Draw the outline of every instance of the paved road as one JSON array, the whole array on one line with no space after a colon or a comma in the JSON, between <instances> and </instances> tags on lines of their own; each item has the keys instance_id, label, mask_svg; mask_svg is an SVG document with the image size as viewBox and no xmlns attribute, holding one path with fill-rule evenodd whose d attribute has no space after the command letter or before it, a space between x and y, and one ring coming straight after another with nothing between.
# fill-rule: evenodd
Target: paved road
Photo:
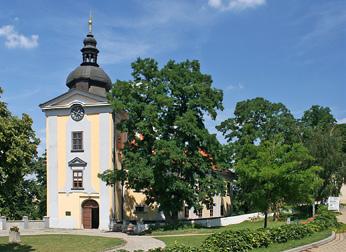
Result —
<instances>
[{"instance_id":1,"label":"paved road","mask_svg":"<svg viewBox=\"0 0 346 252\"><path fill-rule=\"evenodd\" d=\"M85 235L96 236L109 237L118 238L122 239L126 241L126 245L110 250L111 251L116 251L119 249L125 249L129 251L140 250L140 249L144 250L148 250L154 248L161 247L165 247L165 243L161 241L149 236L130 236L126 234L118 232L105 232L98 230L78 230L56 229L48 229L44 230L21 230L21 235L31 235L54 234L62 234ZM0 236L8 236L8 231L0 230Z\"/></svg>"},{"instance_id":2,"label":"paved road","mask_svg":"<svg viewBox=\"0 0 346 252\"><path fill-rule=\"evenodd\" d=\"M332 241L328 243L315 248L304 250L301 252L345 252L346 250L346 233L342 233L340 234L336 234L336 238Z\"/></svg>"},{"instance_id":3,"label":"paved road","mask_svg":"<svg viewBox=\"0 0 346 252\"><path fill-rule=\"evenodd\" d=\"M306 250L302 250L305 252L346 252L346 233L342 233L340 234L336 234L336 236L334 240L328 243L315 248L310 249ZM343 207L341 210L342 215L340 215L337 217L339 222L341 222L346 223L346 207Z\"/></svg>"}]
</instances>

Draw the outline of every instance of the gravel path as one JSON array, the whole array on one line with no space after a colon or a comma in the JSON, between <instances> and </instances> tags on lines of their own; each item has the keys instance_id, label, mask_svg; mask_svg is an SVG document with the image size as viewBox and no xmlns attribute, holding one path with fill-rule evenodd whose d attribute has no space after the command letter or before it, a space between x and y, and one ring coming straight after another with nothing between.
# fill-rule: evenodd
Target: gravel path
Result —
<instances>
[{"instance_id":1,"label":"gravel path","mask_svg":"<svg viewBox=\"0 0 346 252\"><path fill-rule=\"evenodd\" d=\"M126 234L118 232L106 232L98 230L79 230L57 229L47 229L43 230L21 230L21 235L34 235L57 234L61 234L82 235L97 236L106 237L110 237L123 239L127 243L120 247L115 248L108 251L116 251L119 249L125 249L129 251L140 250L140 249L144 250L148 250L154 248L165 247L165 243L161 241L149 236L130 236ZM8 236L8 231L0 230L0 236Z\"/></svg>"}]
</instances>

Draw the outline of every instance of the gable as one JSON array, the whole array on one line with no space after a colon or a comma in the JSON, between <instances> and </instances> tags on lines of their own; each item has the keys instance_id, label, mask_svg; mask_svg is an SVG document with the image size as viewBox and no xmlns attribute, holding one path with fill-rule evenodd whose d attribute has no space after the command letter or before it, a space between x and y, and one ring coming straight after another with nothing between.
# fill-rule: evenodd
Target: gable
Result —
<instances>
[{"instance_id":1,"label":"gable","mask_svg":"<svg viewBox=\"0 0 346 252\"><path fill-rule=\"evenodd\" d=\"M72 104L81 104L86 106L99 105L108 105L107 98L76 89L72 89L67 92L61 95L42 104L39 105L43 109L62 108L66 108L71 107Z\"/></svg>"},{"instance_id":2,"label":"gable","mask_svg":"<svg viewBox=\"0 0 346 252\"><path fill-rule=\"evenodd\" d=\"M68 164L70 167L74 167L76 166L80 167L84 167L88 164L86 162L81 159L77 157L68 162Z\"/></svg>"}]
</instances>

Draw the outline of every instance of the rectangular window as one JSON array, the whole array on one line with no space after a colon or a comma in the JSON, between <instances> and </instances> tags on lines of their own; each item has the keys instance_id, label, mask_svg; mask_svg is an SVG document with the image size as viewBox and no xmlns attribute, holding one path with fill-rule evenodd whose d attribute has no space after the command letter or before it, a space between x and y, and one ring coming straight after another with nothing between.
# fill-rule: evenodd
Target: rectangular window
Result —
<instances>
[{"instance_id":1,"label":"rectangular window","mask_svg":"<svg viewBox=\"0 0 346 252\"><path fill-rule=\"evenodd\" d=\"M213 217L213 209L214 205L212 204L210 204L208 208L209 208L210 213L210 217Z\"/></svg>"},{"instance_id":2,"label":"rectangular window","mask_svg":"<svg viewBox=\"0 0 346 252\"><path fill-rule=\"evenodd\" d=\"M197 211L197 215L198 217L202 217L202 209L201 209Z\"/></svg>"},{"instance_id":3,"label":"rectangular window","mask_svg":"<svg viewBox=\"0 0 346 252\"><path fill-rule=\"evenodd\" d=\"M76 131L72 132L72 151L83 151L83 132L81 131Z\"/></svg>"},{"instance_id":4,"label":"rectangular window","mask_svg":"<svg viewBox=\"0 0 346 252\"><path fill-rule=\"evenodd\" d=\"M83 189L83 171L73 171L73 189Z\"/></svg>"},{"instance_id":5,"label":"rectangular window","mask_svg":"<svg viewBox=\"0 0 346 252\"><path fill-rule=\"evenodd\" d=\"M224 207L223 203L220 207L220 215L223 216L224 216Z\"/></svg>"},{"instance_id":6,"label":"rectangular window","mask_svg":"<svg viewBox=\"0 0 346 252\"><path fill-rule=\"evenodd\" d=\"M189 218L189 207L185 207L184 210L184 216L185 218Z\"/></svg>"},{"instance_id":7,"label":"rectangular window","mask_svg":"<svg viewBox=\"0 0 346 252\"><path fill-rule=\"evenodd\" d=\"M145 209L144 206L136 206L135 211L137 213L143 213Z\"/></svg>"}]
</instances>

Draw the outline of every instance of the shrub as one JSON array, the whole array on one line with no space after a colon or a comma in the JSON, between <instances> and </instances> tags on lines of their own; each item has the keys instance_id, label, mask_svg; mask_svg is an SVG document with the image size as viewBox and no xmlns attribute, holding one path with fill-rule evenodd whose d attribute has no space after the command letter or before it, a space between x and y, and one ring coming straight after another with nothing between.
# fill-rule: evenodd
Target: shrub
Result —
<instances>
[{"instance_id":1,"label":"shrub","mask_svg":"<svg viewBox=\"0 0 346 252\"><path fill-rule=\"evenodd\" d=\"M270 233L272 242L281 243L287 242L289 240L294 240L301 239L309 235L314 232L306 225L296 224L292 224L290 225L285 225L275 228L270 229Z\"/></svg>"},{"instance_id":2,"label":"shrub","mask_svg":"<svg viewBox=\"0 0 346 252\"><path fill-rule=\"evenodd\" d=\"M203 252L206 251L235 251L233 252L242 251L242 252L247 251L260 247L266 247L271 243L284 243L290 240L298 240L310 235L315 232L318 232L333 227L337 227L337 221L334 213L327 211L320 211L319 215L314 218L309 220L308 224L298 224L284 225L274 228L262 229L258 229L254 231L249 230L233 231L229 230L209 236L203 243L201 247Z\"/></svg>"},{"instance_id":3,"label":"shrub","mask_svg":"<svg viewBox=\"0 0 346 252\"><path fill-rule=\"evenodd\" d=\"M271 243L269 230L263 229L259 229L255 231L250 230L246 229L245 230L235 231L228 230L220 233L216 233L208 237L203 243L201 247L204 249L214 251L247 251L255 248L262 247L267 247Z\"/></svg>"}]
</instances>

